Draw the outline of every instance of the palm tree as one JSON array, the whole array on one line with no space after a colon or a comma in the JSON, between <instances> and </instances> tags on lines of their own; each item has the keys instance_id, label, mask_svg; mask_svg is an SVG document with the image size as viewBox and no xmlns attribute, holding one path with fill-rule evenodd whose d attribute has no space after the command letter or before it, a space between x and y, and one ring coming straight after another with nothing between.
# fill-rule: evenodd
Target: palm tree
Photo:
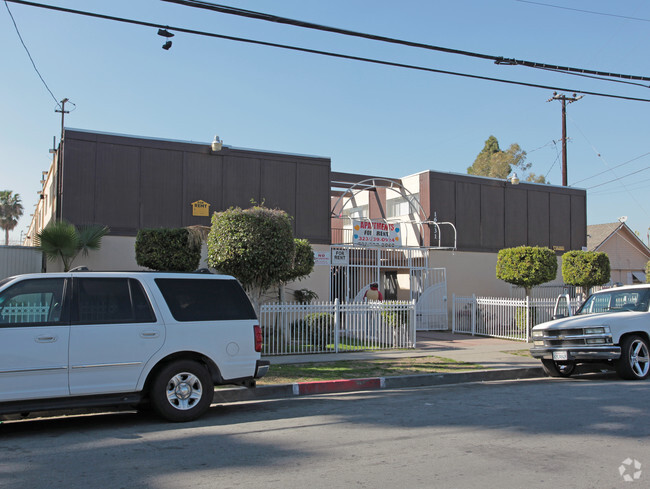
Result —
<instances>
[{"instance_id":1,"label":"palm tree","mask_svg":"<svg viewBox=\"0 0 650 489\"><path fill-rule=\"evenodd\" d=\"M86 256L89 250L99 250L101 245L101 240L109 231L108 227L99 225L85 226L78 228L71 224L64 221L60 221L51 223L36 235L35 240L35 244L38 249L44 253L49 260L54 261L59 258L62 260L65 272L70 270L72 262L81 251Z\"/></svg>"},{"instance_id":2,"label":"palm tree","mask_svg":"<svg viewBox=\"0 0 650 489\"><path fill-rule=\"evenodd\" d=\"M5 229L5 245L9 245L9 232L15 228L18 223L18 220L23 214L24 209L19 194L13 194L13 191L5 190L0 192L0 228Z\"/></svg>"}]
</instances>

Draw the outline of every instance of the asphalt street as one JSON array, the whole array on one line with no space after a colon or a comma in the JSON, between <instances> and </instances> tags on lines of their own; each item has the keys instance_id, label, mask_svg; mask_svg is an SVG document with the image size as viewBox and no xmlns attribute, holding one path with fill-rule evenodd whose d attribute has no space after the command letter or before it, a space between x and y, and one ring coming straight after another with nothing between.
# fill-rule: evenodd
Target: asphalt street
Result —
<instances>
[{"instance_id":1,"label":"asphalt street","mask_svg":"<svg viewBox=\"0 0 650 489\"><path fill-rule=\"evenodd\" d=\"M609 374L593 374L576 378L505 381L308 396L287 399L243 402L213 406L205 417L188 424L172 424L134 413L91 415L3 423L0 427L0 488L144 488L167 489L183 487L202 488L394 488L536 488L557 487L586 488L648 487L650 475L650 415L647 410L650 382L624 382Z\"/></svg>"}]
</instances>

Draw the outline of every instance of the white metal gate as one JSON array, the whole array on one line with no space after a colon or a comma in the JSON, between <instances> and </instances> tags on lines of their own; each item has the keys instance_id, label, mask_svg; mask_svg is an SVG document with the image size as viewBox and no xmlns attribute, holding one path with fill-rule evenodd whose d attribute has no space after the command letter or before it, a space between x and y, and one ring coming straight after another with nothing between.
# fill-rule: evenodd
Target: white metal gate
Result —
<instances>
[{"instance_id":1,"label":"white metal gate","mask_svg":"<svg viewBox=\"0 0 650 489\"><path fill-rule=\"evenodd\" d=\"M442 268L433 269L429 268L425 269L415 269L410 271L411 281L411 295L412 299L416 300L416 326L417 330L448 330L447 298L446 275L446 269Z\"/></svg>"},{"instance_id":2,"label":"white metal gate","mask_svg":"<svg viewBox=\"0 0 650 489\"><path fill-rule=\"evenodd\" d=\"M371 283L379 283L382 294L386 292L387 277L392 274L391 278L397 283L397 295L393 297L384 296L385 301L389 299L416 301L416 330L448 330L446 269L429 267L429 250L421 248L368 248L342 245L331 247L330 301L338 299L342 302L362 302Z\"/></svg>"}]
</instances>

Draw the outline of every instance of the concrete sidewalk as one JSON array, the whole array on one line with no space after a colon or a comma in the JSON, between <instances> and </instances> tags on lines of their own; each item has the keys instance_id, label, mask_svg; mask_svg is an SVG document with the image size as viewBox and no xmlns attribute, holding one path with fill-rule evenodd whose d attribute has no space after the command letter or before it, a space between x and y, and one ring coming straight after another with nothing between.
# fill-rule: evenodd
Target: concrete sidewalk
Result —
<instances>
[{"instance_id":1,"label":"concrete sidewalk","mask_svg":"<svg viewBox=\"0 0 650 489\"><path fill-rule=\"evenodd\" d=\"M502 368L539 367L541 362L529 356L516 355L519 353L527 354L531 346L529 343L445 332L435 331L417 332L416 348L409 350L391 350L313 354L274 356L266 357L272 364L306 363L323 362L345 360L363 360L376 359L431 356L435 356L447 358L457 361L476 363L488 368Z\"/></svg>"},{"instance_id":2,"label":"concrete sidewalk","mask_svg":"<svg viewBox=\"0 0 650 489\"><path fill-rule=\"evenodd\" d=\"M295 355L264 357L271 361L271 370L274 364L309 363L348 360L367 360L412 357L434 356L482 365L486 369L455 373L427 374L359 379L258 386L254 389L240 388L216 389L214 402L218 403L262 399L276 399L303 395L380 389L442 385L470 382L475 382L542 377L544 374L539 361L527 355L530 345L526 343L492 338L455 334L448 332L417 332L416 348L411 350L348 352L342 353Z\"/></svg>"}]
</instances>

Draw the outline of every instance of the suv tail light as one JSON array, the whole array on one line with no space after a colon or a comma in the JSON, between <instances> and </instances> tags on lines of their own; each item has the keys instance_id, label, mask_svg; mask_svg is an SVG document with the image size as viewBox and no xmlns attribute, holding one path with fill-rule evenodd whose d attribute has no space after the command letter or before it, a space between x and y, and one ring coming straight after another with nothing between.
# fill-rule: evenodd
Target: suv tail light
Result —
<instances>
[{"instance_id":1,"label":"suv tail light","mask_svg":"<svg viewBox=\"0 0 650 489\"><path fill-rule=\"evenodd\" d=\"M261 329L259 325L255 325L254 327L255 349L256 352L261 352L262 350L262 341L263 343L262 333Z\"/></svg>"}]
</instances>

